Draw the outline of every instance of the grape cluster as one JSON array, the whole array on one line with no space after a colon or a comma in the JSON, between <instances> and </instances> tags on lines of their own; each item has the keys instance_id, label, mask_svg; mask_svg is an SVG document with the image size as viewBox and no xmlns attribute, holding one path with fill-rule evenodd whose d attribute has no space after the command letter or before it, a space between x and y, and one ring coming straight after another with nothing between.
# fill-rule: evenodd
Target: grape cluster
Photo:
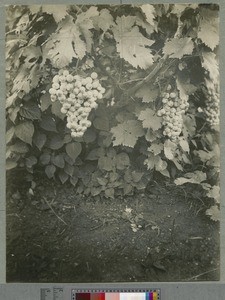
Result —
<instances>
[{"instance_id":1,"label":"grape cluster","mask_svg":"<svg viewBox=\"0 0 225 300\"><path fill-rule=\"evenodd\" d=\"M59 100L62 105L61 112L67 116L67 128L71 130L71 136L75 138L78 137L82 137L87 128L91 126L91 122L87 119L92 109L96 109L98 105L97 101L102 98L105 92L105 88L102 87L98 79L98 75L95 71L88 77L84 78L78 75L73 76L68 70L60 70L58 74L54 77L52 82L52 86L49 91L51 98L52 103Z\"/></svg>"},{"instance_id":2,"label":"grape cluster","mask_svg":"<svg viewBox=\"0 0 225 300\"><path fill-rule=\"evenodd\" d=\"M214 90L208 90L208 93L206 102L206 106L203 110L206 116L206 120L211 127L218 125L219 125L219 104L220 106L219 94Z\"/></svg>"},{"instance_id":3,"label":"grape cluster","mask_svg":"<svg viewBox=\"0 0 225 300\"><path fill-rule=\"evenodd\" d=\"M163 135L169 137L172 141L176 141L180 134L182 130L183 123L183 119L182 115L185 113L189 106L188 102L188 98L184 99L180 99L178 91L175 91L171 92L172 87L168 84L167 90L162 95L162 102L163 106L157 113L158 116L163 117L163 124L164 128Z\"/></svg>"}]
</instances>

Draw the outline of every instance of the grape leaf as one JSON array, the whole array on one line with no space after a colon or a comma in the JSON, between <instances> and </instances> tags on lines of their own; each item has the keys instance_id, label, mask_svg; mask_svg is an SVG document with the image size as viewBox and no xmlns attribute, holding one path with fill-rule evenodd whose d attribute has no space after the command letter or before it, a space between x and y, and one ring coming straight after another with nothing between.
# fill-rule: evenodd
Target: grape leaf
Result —
<instances>
[{"instance_id":1,"label":"grape leaf","mask_svg":"<svg viewBox=\"0 0 225 300\"><path fill-rule=\"evenodd\" d=\"M196 170L198 171L196 171L192 173L186 173L184 176L186 177L181 177L174 180L176 181L174 181L176 185L181 185L187 183L199 184L204 181L206 180L206 174L204 172L200 171Z\"/></svg>"},{"instance_id":2,"label":"grape leaf","mask_svg":"<svg viewBox=\"0 0 225 300\"><path fill-rule=\"evenodd\" d=\"M114 140L113 143L114 146L122 145L130 147L134 147L139 137L140 137L144 135L144 131L140 123L141 122L139 122L135 120L128 120L130 121L126 121L110 129L113 135Z\"/></svg>"},{"instance_id":3,"label":"grape leaf","mask_svg":"<svg viewBox=\"0 0 225 300\"><path fill-rule=\"evenodd\" d=\"M42 5L42 12L53 15L54 18L56 22L58 22L65 18L68 14L67 9L68 11L68 7L65 5Z\"/></svg>"},{"instance_id":4,"label":"grape leaf","mask_svg":"<svg viewBox=\"0 0 225 300\"><path fill-rule=\"evenodd\" d=\"M105 32L113 26L115 25L115 23L113 19L113 17L110 13L108 9L105 8L101 10L99 16L98 16L94 18L94 23L95 27L99 28L104 32Z\"/></svg>"},{"instance_id":5,"label":"grape leaf","mask_svg":"<svg viewBox=\"0 0 225 300\"><path fill-rule=\"evenodd\" d=\"M117 25L113 27L112 32L113 30L114 37L117 43L117 50L121 58L123 58L131 64L135 68L139 67L145 69L146 69L153 64L153 56L150 49L145 47L150 47L154 42L154 41L146 38L141 34L137 26L132 27L135 22L135 17L128 16L128 17L123 16L121 17L117 17L116 21Z\"/></svg>"},{"instance_id":6,"label":"grape leaf","mask_svg":"<svg viewBox=\"0 0 225 300\"><path fill-rule=\"evenodd\" d=\"M164 144L164 153L167 159L172 160L174 159L175 151L177 147L177 145L168 139L167 139Z\"/></svg>"},{"instance_id":7,"label":"grape leaf","mask_svg":"<svg viewBox=\"0 0 225 300\"><path fill-rule=\"evenodd\" d=\"M152 152L155 156L156 155L160 154L163 149L163 144L158 142L153 142L149 148L148 147L148 151Z\"/></svg>"},{"instance_id":8,"label":"grape leaf","mask_svg":"<svg viewBox=\"0 0 225 300\"><path fill-rule=\"evenodd\" d=\"M109 198L114 199L114 189L112 188L107 189L105 190L105 194L106 198Z\"/></svg>"},{"instance_id":9,"label":"grape leaf","mask_svg":"<svg viewBox=\"0 0 225 300\"><path fill-rule=\"evenodd\" d=\"M181 59L184 55L188 55L192 54L194 48L194 44L191 39L192 38L187 37L185 38L173 38L172 40L166 41L166 42L163 49L163 53L170 56L170 58L176 58Z\"/></svg>"},{"instance_id":10,"label":"grape leaf","mask_svg":"<svg viewBox=\"0 0 225 300\"><path fill-rule=\"evenodd\" d=\"M152 109L148 108L142 111L141 111L138 117L139 120L141 120L144 128L151 128L153 130L159 130L157 129L161 128L162 120L162 118L157 116L156 113Z\"/></svg>"},{"instance_id":11,"label":"grape leaf","mask_svg":"<svg viewBox=\"0 0 225 300\"><path fill-rule=\"evenodd\" d=\"M186 140L189 136L193 137L195 135L196 129L196 121L194 116L192 115L183 115L183 135Z\"/></svg>"},{"instance_id":12,"label":"grape leaf","mask_svg":"<svg viewBox=\"0 0 225 300\"><path fill-rule=\"evenodd\" d=\"M142 11L145 15L146 16L146 20L150 25L154 26L155 10L154 6L150 4L145 4L140 6Z\"/></svg>"},{"instance_id":13,"label":"grape leaf","mask_svg":"<svg viewBox=\"0 0 225 300\"><path fill-rule=\"evenodd\" d=\"M219 43L219 24L218 13L217 11L213 11L209 9L202 8L200 12L200 16L201 16L199 25L198 36L202 41L202 42L213 50L215 49L215 48Z\"/></svg>"},{"instance_id":14,"label":"grape leaf","mask_svg":"<svg viewBox=\"0 0 225 300\"><path fill-rule=\"evenodd\" d=\"M209 75L211 79L214 83L218 83L219 74L219 70L218 61L216 58L216 55L212 52L208 52L204 51L202 54L202 64L203 68L209 72Z\"/></svg>"},{"instance_id":15,"label":"grape leaf","mask_svg":"<svg viewBox=\"0 0 225 300\"><path fill-rule=\"evenodd\" d=\"M215 185L211 187L207 193L207 197L212 198L214 199L216 203L220 203L220 187L221 186Z\"/></svg>"},{"instance_id":16,"label":"grape leaf","mask_svg":"<svg viewBox=\"0 0 225 300\"><path fill-rule=\"evenodd\" d=\"M212 206L208 209L206 211L206 215L209 215L212 220L215 221L220 221L220 211L217 205L213 205L215 206Z\"/></svg>"},{"instance_id":17,"label":"grape leaf","mask_svg":"<svg viewBox=\"0 0 225 300\"><path fill-rule=\"evenodd\" d=\"M66 66L71 63L73 58L77 58L81 59L85 56L86 50L86 46L84 42L80 37L81 33L78 27L74 24L72 16L68 16L59 23L59 28L56 32L52 34L43 48L43 51L46 57L50 59L53 65L58 68L62 68Z\"/></svg>"},{"instance_id":18,"label":"grape leaf","mask_svg":"<svg viewBox=\"0 0 225 300\"><path fill-rule=\"evenodd\" d=\"M142 98L142 101L145 103L149 103L155 101L158 96L159 92L159 89L153 86L151 86L148 84L146 84L140 89L136 92L135 96L139 98Z\"/></svg>"},{"instance_id":19,"label":"grape leaf","mask_svg":"<svg viewBox=\"0 0 225 300\"><path fill-rule=\"evenodd\" d=\"M32 122L28 121L21 123L15 127L15 135L21 140L28 144L32 145L32 139L34 132L34 126Z\"/></svg>"},{"instance_id":20,"label":"grape leaf","mask_svg":"<svg viewBox=\"0 0 225 300\"><path fill-rule=\"evenodd\" d=\"M187 152L188 154L190 151L189 145L187 140L181 137L179 140L179 143L183 151Z\"/></svg>"}]
</instances>

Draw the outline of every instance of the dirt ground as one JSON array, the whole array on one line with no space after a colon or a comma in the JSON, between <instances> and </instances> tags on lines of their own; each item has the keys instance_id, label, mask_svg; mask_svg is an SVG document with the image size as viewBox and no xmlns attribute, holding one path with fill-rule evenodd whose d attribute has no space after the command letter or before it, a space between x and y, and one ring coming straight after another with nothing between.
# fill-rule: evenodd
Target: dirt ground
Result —
<instances>
[{"instance_id":1,"label":"dirt ground","mask_svg":"<svg viewBox=\"0 0 225 300\"><path fill-rule=\"evenodd\" d=\"M7 181L7 282L97 282L133 282L192 281L219 280L219 224L211 221L203 214L209 204L198 195L194 197L191 189L175 187L171 184L153 182L145 193L138 193L133 196L119 197L115 200L98 197L93 198L77 195L75 189L70 186L62 186L47 180L38 180L33 196L28 191L28 184L11 176Z\"/></svg>"}]
</instances>

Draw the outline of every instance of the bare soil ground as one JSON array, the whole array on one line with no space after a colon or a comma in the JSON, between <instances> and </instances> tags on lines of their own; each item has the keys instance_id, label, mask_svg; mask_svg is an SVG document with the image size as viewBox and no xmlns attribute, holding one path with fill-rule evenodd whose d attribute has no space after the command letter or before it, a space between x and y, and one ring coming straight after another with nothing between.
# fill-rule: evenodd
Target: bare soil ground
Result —
<instances>
[{"instance_id":1,"label":"bare soil ground","mask_svg":"<svg viewBox=\"0 0 225 300\"><path fill-rule=\"evenodd\" d=\"M127 197L119 197L114 200L98 197L93 198L77 195L75 189L69 186L62 186L47 180L39 179L33 196L27 193L28 189L27 183L17 180L12 176L8 179L7 198L7 282L120 282L189 281L219 280L219 224L211 221L205 216L204 211L208 204L200 196L193 198L190 190L163 183L153 183L146 192Z\"/></svg>"}]
</instances>

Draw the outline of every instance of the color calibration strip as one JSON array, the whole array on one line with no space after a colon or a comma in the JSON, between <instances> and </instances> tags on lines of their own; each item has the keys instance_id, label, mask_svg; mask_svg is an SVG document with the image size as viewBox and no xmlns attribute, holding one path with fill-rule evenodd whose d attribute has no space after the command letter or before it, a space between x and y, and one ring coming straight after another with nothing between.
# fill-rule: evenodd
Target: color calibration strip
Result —
<instances>
[{"instance_id":1,"label":"color calibration strip","mask_svg":"<svg viewBox=\"0 0 225 300\"><path fill-rule=\"evenodd\" d=\"M75 290L72 294L72 300L160 300L160 291L158 290L153 290L155 291L143 292L75 292Z\"/></svg>"}]
</instances>

